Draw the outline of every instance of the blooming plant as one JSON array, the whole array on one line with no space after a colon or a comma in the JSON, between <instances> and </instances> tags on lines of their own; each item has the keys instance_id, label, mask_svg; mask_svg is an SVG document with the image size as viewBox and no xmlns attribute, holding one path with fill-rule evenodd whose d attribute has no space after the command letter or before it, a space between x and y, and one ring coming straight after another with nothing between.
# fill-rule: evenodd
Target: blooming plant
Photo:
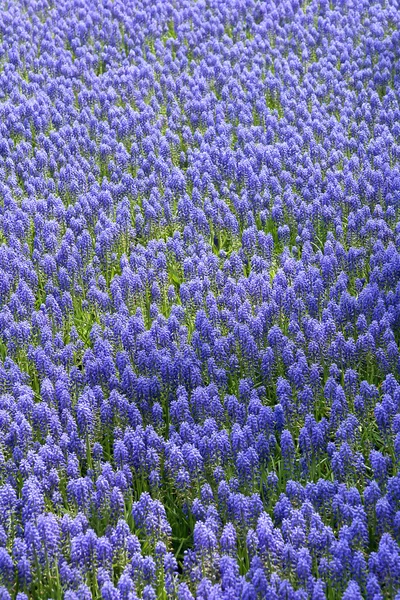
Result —
<instances>
[{"instance_id":1,"label":"blooming plant","mask_svg":"<svg viewBox=\"0 0 400 600\"><path fill-rule=\"evenodd\" d=\"M0 600L137 600L293 600L400 599L400 5L397 0L3 0L0 12Z\"/></svg>"}]
</instances>

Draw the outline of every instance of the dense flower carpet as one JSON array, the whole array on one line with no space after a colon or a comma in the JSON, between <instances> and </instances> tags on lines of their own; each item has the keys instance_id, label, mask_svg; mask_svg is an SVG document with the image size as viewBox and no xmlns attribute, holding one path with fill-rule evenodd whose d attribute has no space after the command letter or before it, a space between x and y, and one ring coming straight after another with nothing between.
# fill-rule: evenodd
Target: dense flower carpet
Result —
<instances>
[{"instance_id":1,"label":"dense flower carpet","mask_svg":"<svg viewBox=\"0 0 400 600\"><path fill-rule=\"evenodd\" d=\"M138 600L307 600L400 599L400 4L392 0L2 0L0 14L0 600Z\"/></svg>"}]
</instances>

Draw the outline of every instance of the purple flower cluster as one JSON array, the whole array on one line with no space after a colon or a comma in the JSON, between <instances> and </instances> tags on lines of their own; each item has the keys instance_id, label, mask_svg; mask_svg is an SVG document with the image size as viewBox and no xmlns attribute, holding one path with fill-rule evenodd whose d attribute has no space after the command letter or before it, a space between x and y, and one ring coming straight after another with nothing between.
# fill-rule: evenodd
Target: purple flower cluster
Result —
<instances>
[{"instance_id":1,"label":"purple flower cluster","mask_svg":"<svg viewBox=\"0 0 400 600\"><path fill-rule=\"evenodd\" d=\"M400 599L400 7L395 0L10 0L0 10L0 599L209 600L377 600Z\"/></svg>"}]
</instances>

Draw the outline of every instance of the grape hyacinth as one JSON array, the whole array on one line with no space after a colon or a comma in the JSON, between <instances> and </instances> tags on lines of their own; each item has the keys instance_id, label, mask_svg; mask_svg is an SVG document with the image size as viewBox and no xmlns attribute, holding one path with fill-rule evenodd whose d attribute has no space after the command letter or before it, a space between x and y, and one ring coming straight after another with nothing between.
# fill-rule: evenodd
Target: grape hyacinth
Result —
<instances>
[{"instance_id":1,"label":"grape hyacinth","mask_svg":"<svg viewBox=\"0 0 400 600\"><path fill-rule=\"evenodd\" d=\"M0 599L207 600L373 600L400 599L400 4L396 0L7 0L0 11Z\"/></svg>"}]
</instances>

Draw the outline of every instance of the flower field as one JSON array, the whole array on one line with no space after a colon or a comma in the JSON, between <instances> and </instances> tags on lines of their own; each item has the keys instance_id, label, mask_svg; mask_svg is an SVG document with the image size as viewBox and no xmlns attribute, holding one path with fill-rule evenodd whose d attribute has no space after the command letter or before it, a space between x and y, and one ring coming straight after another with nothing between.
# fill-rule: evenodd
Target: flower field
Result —
<instances>
[{"instance_id":1,"label":"flower field","mask_svg":"<svg viewBox=\"0 0 400 600\"><path fill-rule=\"evenodd\" d=\"M0 9L0 600L157 600L369 600L400 599L400 4L392 0L3 0Z\"/></svg>"}]
</instances>

